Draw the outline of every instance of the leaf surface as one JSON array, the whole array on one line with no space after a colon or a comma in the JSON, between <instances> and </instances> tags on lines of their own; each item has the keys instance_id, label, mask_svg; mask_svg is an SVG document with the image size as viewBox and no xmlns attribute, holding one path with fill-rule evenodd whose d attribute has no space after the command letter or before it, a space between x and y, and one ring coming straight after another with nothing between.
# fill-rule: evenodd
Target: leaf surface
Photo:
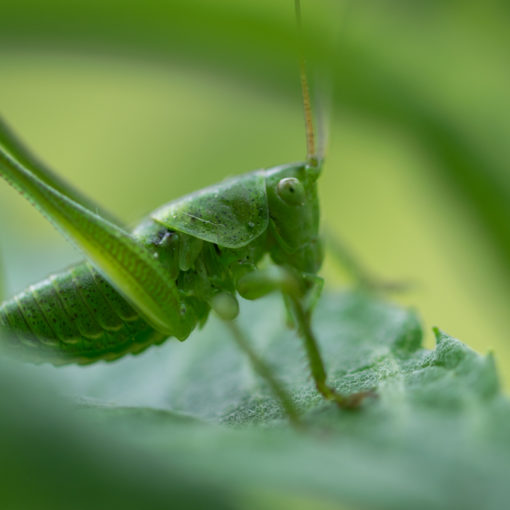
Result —
<instances>
[{"instance_id":1,"label":"leaf surface","mask_svg":"<svg viewBox=\"0 0 510 510\"><path fill-rule=\"evenodd\" d=\"M170 498L184 482L186 490L179 492L179 502L197 496L197 485L212 492L211 506L243 508L295 508L298 501L302 508L335 508L340 504L355 508L393 509L422 508L502 508L510 495L507 482L510 453L510 408L507 397L501 396L493 356L481 356L453 338L437 330L437 347L431 351L421 346L422 332L416 313L354 293L324 295L314 320L333 385L345 392L377 387L378 398L366 402L359 412L342 411L318 397L310 380L298 338L283 327L278 299L270 299L243 305L242 320L257 347L278 371L303 413L306 430L300 433L291 429L265 385L255 377L220 323L213 320L185 344L171 343L117 363L83 369L39 367L28 371L34 376L45 373L68 394L81 395L79 406L52 402L48 407L57 409L67 425L47 436L58 451L67 442L77 442L82 452L92 445L107 443L127 462L154 474L154 482ZM27 428L32 432L49 418L29 402L39 392L23 394ZM146 480L140 481L139 491L150 490ZM207 506L199 497L198 507Z\"/></svg>"}]
</instances>

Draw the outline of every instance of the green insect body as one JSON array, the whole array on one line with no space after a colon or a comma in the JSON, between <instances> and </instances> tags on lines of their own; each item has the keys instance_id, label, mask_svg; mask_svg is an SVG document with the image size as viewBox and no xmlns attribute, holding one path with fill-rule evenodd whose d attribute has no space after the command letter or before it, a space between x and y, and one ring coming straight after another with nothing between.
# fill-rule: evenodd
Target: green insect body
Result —
<instances>
[{"instance_id":1,"label":"green insect body","mask_svg":"<svg viewBox=\"0 0 510 510\"><path fill-rule=\"evenodd\" d=\"M323 257L319 231L319 208L316 183L322 168L322 155L315 151L311 110L304 61L302 57L300 63L307 138L307 162L284 165L248 173L183 197L161 207L146 218L131 232L93 201L83 196L38 161L0 119L0 175L31 202L56 228L83 252L88 260L27 289L0 305L0 346L7 346L33 361L49 361L55 364L82 363L116 359L128 353L134 354L171 337L184 341L197 326L204 325L212 308L224 320L238 346L249 358L254 369L268 384L293 423L299 425L299 414L291 397L272 371L252 348L235 320L239 310L237 295L250 300L278 290L284 297L290 324L294 325L302 338L315 386L321 395L342 407L354 407L373 392L367 390L344 397L327 384L326 372L311 325L311 312L322 288L322 279L317 276ZM360 282L370 281L340 246L337 251ZM295 0L296 16L300 26L300 3Z\"/></svg>"},{"instance_id":2,"label":"green insect body","mask_svg":"<svg viewBox=\"0 0 510 510\"><path fill-rule=\"evenodd\" d=\"M111 360L129 353L137 353L172 336L184 341L196 326L204 324L217 296L226 298L225 318L234 318L237 313L236 292L250 299L266 293L262 280L246 289L247 274L255 272L263 256L269 254L273 262L297 275L316 275L322 261L322 250L318 234L319 214L316 182L320 168L298 163L249 173L189 195L161 207L141 222L132 233L133 238L157 260L176 289L179 314L178 324L162 331L146 316L87 261L29 288L0 306L0 324L11 333L8 337L11 344L53 363L89 363L100 359ZM311 285L300 276L302 287L299 291L305 295Z\"/></svg>"}]
</instances>

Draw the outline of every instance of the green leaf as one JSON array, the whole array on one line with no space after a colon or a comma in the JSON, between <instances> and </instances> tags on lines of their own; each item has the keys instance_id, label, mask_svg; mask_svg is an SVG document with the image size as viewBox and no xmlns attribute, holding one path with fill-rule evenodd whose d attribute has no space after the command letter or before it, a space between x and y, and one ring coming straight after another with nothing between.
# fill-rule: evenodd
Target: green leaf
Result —
<instances>
[{"instance_id":1,"label":"green leaf","mask_svg":"<svg viewBox=\"0 0 510 510\"><path fill-rule=\"evenodd\" d=\"M56 471L66 488L75 474L57 468L67 461L78 470L81 481L91 476L90 490L79 495L87 501L96 496L98 480L115 480L105 502L124 497L129 508L140 494L147 494L156 509L165 497L169 507L180 505L197 508L334 508L341 504L356 508L392 509L425 508L504 508L510 495L507 481L510 455L510 406L507 397L501 396L493 356L481 356L448 335L436 329L437 346L432 350L422 348L422 331L415 313L356 293L333 293L322 297L314 322L329 370L330 382L345 392L377 387L378 398L366 402L358 412L342 411L319 397L312 386L298 338L282 324L282 310L276 298L243 305L241 317L258 351L271 362L299 405L307 426L303 433L292 430L263 382L256 378L219 321L212 320L186 343L170 343L114 364L83 368L17 367L22 378L48 376L68 394L80 394L79 405L60 402L39 388L14 384L2 369L0 379L3 394L15 395L0 402L3 421L2 441L15 442L19 448L9 451L2 465L26 465L19 477L30 487L38 480L57 503L62 499L61 491L52 489ZM44 470L39 462L42 449L51 451L51 469ZM117 482L125 477L126 494Z\"/></svg>"}]
</instances>

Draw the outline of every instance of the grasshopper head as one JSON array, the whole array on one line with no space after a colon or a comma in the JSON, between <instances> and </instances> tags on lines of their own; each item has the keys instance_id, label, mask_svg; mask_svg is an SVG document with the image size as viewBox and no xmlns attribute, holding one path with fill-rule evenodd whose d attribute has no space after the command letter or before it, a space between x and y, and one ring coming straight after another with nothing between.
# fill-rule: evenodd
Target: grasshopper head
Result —
<instances>
[{"instance_id":1,"label":"grasshopper head","mask_svg":"<svg viewBox=\"0 0 510 510\"><path fill-rule=\"evenodd\" d=\"M293 267L301 272L316 273L320 267L323 257L322 248L319 236L319 208L316 182L321 170L321 164L296 163L273 168L266 170L266 184L269 212L269 226L270 252L271 256L276 263Z\"/></svg>"}]
</instances>

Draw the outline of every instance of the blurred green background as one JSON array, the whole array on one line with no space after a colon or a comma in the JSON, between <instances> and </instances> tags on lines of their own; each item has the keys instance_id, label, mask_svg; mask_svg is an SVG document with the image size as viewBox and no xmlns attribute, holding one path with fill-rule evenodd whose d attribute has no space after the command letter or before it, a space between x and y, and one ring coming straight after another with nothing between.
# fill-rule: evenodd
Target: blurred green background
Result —
<instances>
[{"instance_id":1,"label":"blurred green background","mask_svg":"<svg viewBox=\"0 0 510 510\"><path fill-rule=\"evenodd\" d=\"M381 276L416 283L415 289L397 300L418 310L428 327L437 325L481 352L494 349L503 378L510 366L508 301L510 297L510 171L510 129L509 4L502 1L400 1L359 2L303 1L309 59L319 71L331 125L326 168L320 182L323 222L341 236L367 266ZM303 159L305 151L292 1L284 0L99 1L20 0L2 3L2 29L0 33L0 113L44 160L79 188L130 223L169 200L233 175L257 168ZM0 188L1 247L11 293L81 258L33 209L5 185ZM323 272L329 286L349 284L345 277L329 259Z\"/></svg>"}]
</instances>

